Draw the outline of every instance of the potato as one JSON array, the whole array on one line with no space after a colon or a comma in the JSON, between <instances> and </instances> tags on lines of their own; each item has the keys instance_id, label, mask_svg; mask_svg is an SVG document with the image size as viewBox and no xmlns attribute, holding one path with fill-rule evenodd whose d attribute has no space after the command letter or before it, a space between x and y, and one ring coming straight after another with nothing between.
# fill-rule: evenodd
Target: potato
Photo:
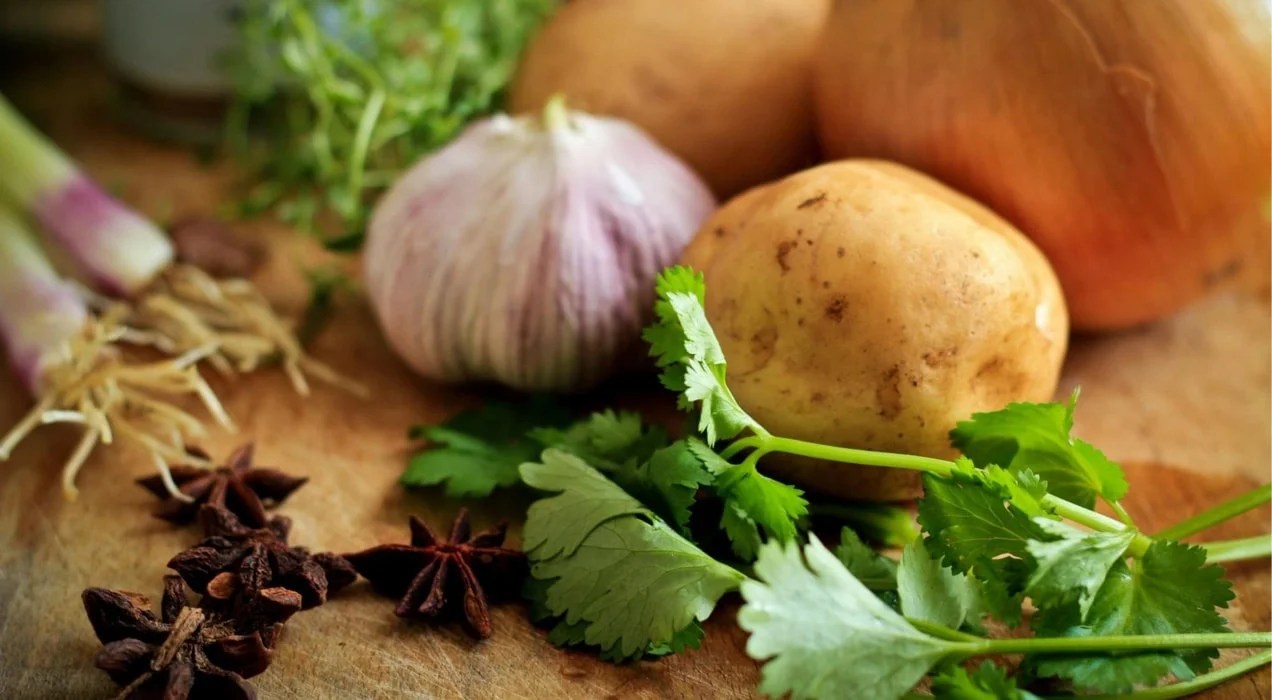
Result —
<instances>
[{"instance_id":1,"label":"potato","mask_svg":"<svg viewBox=\"0 0 1272 700\"><path fill-rule=\"evenodd\" d=\"M974 201L915 171L882 161L850 160L826 164L752 190L728 202L705 224L684 254L683 262L704 272L707 284L706 310L728 358L728 382L740 404L773 434L835 445L945 457L956 455L948 440L949 430L976 411L996 410L1013 401L1047 401L1053 396L1067 343L1068 317L1056 276L1038 249L1008 223ZM840 497L887 500L917 496L920 481L914 472L829 464L798 458L769 456L763 462L796 483Z\"/></svg>"},{"instance_id":2,"label":"potato","mask_svg":"<svg viewBox=\"0 0 1272 700\"><path fill-rule=\"evenodd\" d=\"M813 163L814 145L811 100L811 64L816 41L829 8L829 0L624 0L575 0L562 6L538 33L527 50L511 90L510 107L514 112L537 111L554 93L563 93L572 108L624 118L637 124L702 175L718 196L725 197Z\"/></svg>"}]
</instances>

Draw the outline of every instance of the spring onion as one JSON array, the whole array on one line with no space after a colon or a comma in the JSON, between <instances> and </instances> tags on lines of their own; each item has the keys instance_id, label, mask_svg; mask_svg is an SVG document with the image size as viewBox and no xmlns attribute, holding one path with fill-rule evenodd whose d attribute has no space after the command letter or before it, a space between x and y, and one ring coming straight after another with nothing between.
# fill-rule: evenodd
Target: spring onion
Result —
<instances>
[{"instance_id":1,"label":"spring onion","mask_svg":"<svg viewBox=\"0 0 1272 700\"><path fill-rule=\"evenodd\" d=\"M85 431L63 467L62 486L68 498L76 497L75 476L95 447L123 437L141 447L157 467L174 496L181 497L171 479L167 464L172 461L192 461L185 447L185 437L200 437L206 432L201 420L170 403L166 398L189 393L199 398L215 419L229 428L232 424L208 385L203 380L194 366L212 347L199 348L172 359L145 363L128 362L116 344L130 332L119 320L125 308L117 305L95 318L73 284L59 277L24 222L12 211L0 206L0 331L14 371L37 401L27 415L0 440L0 461L7 459L22 440L43 423L70 423L82 425Z\"/></svg>"},{"instance_id":2,"label":"spring onion","mask_svg":"<svg viewBox=\"0 0 1272 700\"><path fill-rule=\"evenodd\" d=\"M127 313L120 320L130 331L127 339L146 343L171 356L204 358L222 373L251 371L270 359L279 357L297 392L308 394L307 374L359 393L363 389L306 354L287 324L276 314L261 293L248 280L217 280L192 265L174 263L172 243L156 226L101 190L62 152L27 122L0 96L0 194L7 195L39 223L48 244L66 252L96 289L111 297L128 300Z\"/></svg>"}]
</instances>

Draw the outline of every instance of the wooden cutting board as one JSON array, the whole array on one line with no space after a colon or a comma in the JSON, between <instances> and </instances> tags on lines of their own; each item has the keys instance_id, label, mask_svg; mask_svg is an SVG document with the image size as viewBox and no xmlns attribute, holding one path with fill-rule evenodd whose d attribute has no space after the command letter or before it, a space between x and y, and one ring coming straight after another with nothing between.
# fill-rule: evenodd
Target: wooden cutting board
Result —
<instances>
[{"instance_id":1,"label":"wooden cutting board","mask_svg":"<svg viewBox=\"0 0 1272 700\"><path fill-rule=\"evenodd\" d=\"M1242 283L1154 327L1110 337L1075 340L1058 395L1083 386L1078 431L1126 464L1132 488L1127 504L1137 521L1151 531L1269 479L1269 335L1267 241L1255 246ZM254 681L263 698L609 698L750 697L758 679L758 666L744 654L745 636L733 624L734 603L725 604L708 623L703 649L660 661L614 666L586 654L552 648L516 604L495 610L495 637L477 644L456 628L404 623L391 614L392 605L359 583L321 608L300 614L290 622L272 668ZM193 528L176 529L147 515L153 498L131 483L150 468L129 448L99 452L81 472L79 501L62 499L57 475L76 433L51 427L38 432L0 470L0 698L109 698L114 687L91 663L98 646L79 604L79 592L88 585L121 588L158 596L167 558L198 538ZM434 422L482 400L482 392L431 385L414 377L388 352L364 303L347 299L312 349L317 356L370 386L374 399L363 402L321 386L308 398L297 397L277 370L214 384L240 429L236 435L214 432L203 444L218 457L245 440L256 440L258 460L312 478L281 510L295 521L293 541L318 550L348 551L406 538L406 518L412 512L444 525L461 505L429 492L407 492L395 483L410 449L405 432L412 424ZM162 148L122 133L102 118L109 112L108 87L100 72L79 57L65 62L45 57L5 72L0 87L109 187L159 220L215 212L230 199L232 172L204 168L186 151ZM305 302L301 265L332 261L276 225L258 222L242 226L244 235L266 242L270 257L255 279L280 308L295 313ZM1229 568L1239 596L1227 615L1238 629L1270 629L1268 562L1254 562ZM471 504L478 527L523 512L526 499L513 493ZM666 408L666 397L639 382L608 390L594 401ZM1270 693L1267 669L1208 694L1214 698L1266 698ZM28 404L15 382L0 380L0 428L13 424ZM1217 528L1213 537L1235 537L1269 531L1267 508Z\"/></svg>"}]
</instances>

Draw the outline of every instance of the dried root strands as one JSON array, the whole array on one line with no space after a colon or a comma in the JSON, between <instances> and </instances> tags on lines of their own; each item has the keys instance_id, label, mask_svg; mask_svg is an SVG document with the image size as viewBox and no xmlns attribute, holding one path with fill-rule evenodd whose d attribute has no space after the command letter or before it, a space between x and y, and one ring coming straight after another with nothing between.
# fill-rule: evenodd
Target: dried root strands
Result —
<instances>
[{"instance_id":1,"label":"dried root strands","mask_svg":"<svg viewBox=\"0 0 1272 700\"><path fill-rule=\"evenodd\" d=\"M227 427L232 424L218 400L193 365L213 348L195 348L177 358L151 363L126 362L116 344L130 332L119 322L127 310L117 305L94 319L76 288L58 275L34 240L23 219L0 206L0 333L15 373L36 400L34 408L0 439L0 461L7 459L17 445L36 428L46 423L77 423L85 430L63 469L63 489L68 497L75 497L74 479L95 446L122 438L138 443L155 463L168 488L179 495L168 471L168 460L187 460L184 437L204 435L203 422L170 402L172 395L191 394L199 398L216 420Z\"/></svg>"},{"instance_id":2,"label":"dried root strands","mask_svg":"<svg viewBox=\"0 0 1272 700\"><path fill-rule=\"evenodd\" d=\"M365 387L344 377L306 353L288 324L276 314L266 299L251 282L241 279L218 280L190 265L176 264L166 268L137 299L128 318L129 326L138 329L154 347L171 354L188 353L203 348L212 348L206 360L224 374L252 372L261 365L277 358L297 392L302 395L309 395L309 376L363 397L367 394Z\"/></svg>"},{"instance_id":3,"label":"dried root strands","mask_svg":"<svg viewBox=\"0 0 1272 700\"><path fill-rule=\"evenodd\" d=\"M7 459L15 447L38 426L51 423L75 423L84 426L84 433L63 468L62 484L65 495L73 499L77 494L74 482L79 470L98 444L113 444L118 438L130 441L142 448L157 468L166 488L177 498L184 498L173 482L168 466L170 462L190 462L184 440L206 436L206 427L200 419L172 403L172 399L183 394L196 396L218 424L230 429L234 426L221 404L194 365L211 351L211 347L198 348L172 359L143 363L127 362L115 344L125 332L115 319L119 311L86 323L82 333L66 341L57 353L59 359L46 365L40 379L37 403L0 441L0 460Z\"/></svg>"}]
</instances>

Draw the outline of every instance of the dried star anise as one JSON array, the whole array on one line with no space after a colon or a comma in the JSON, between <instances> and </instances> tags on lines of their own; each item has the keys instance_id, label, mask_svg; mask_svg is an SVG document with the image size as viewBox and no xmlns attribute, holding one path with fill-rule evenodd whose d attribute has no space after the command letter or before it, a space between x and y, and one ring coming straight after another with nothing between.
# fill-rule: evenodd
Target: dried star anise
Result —
<instances>
[{"instance_id":1,"label":"dried star anise","mask_svg":"<svg viewBox=\"0 0 1272 700\"><path fill-rule=\"evenodd\" d=\"M237 449L230 457L225 466L214 469L186 466L174 466L170 468L172 477L180 492L192 500L186 501L172 498L161 477L157 475L137 479L137 483L163 499L154 512L155 516L172 522L185 523L193 521L204 504L227 508L250 527L265 527L268 522L266 507L279 504L307 481L306 477L294 477L275 469L252 466L253 445L249 443ZM196 449L191 454L206 458L206 454Z\"/></svg>"},{"instance_id":2,"label":"dried star anise","mask_svg":"<svg viewBox=\"0 0 1272 700\"><path fill-rule=\"evenodd\" d=\"M410 519L411 541L409 545L387 544L344 556L357 572L369 580L378 591L401 598L394 612L401 617L435 617L446 611L455 612L460 604L469 629L480 638L490 637L492 630L487 594L505 594L518 588L525 571L524 553L502 547L506 533L506 525L475 535L471 533L466 509L461 509L454 522L448 539L442 542L424 522L412 515Z\"/></svg>"},{"instance_id":3,"label":"dried star anise","mask_svg":"<svg viewBox=\"0 0 1272 700\"><path fill-rule=\"evenodd\" d=\"M81 597L92 627L103 645L94 663L122 687L118 698L160 698L178 700L186 698L255 699L255 690L244 680L264 671L272 659L271 645L283 623L302 606L299 594L282 588L263 589L242 616L227 620L188 604L184 583L176 576L165 577L164 592L158 617L145 595L99 588L86 588Z\"/></svg>"},{"instance_id":4,"label":"dried star anise","mask_svg":"<svg viewBox=\"0 0 1272 700\"><path fill-rule=\"evenodd\" d=\"M194 547L176 555L168 563L194 590L206 596L201 607L224 611L235 611L251 601L260 591L272 587L284 587L301 594L304 610L324 603L327 595L348 585L357 578L349 563L330 553L311 555L306 548L289 546L287 541L291 522L282 516L271 518L265 528L252 528L245 525L231 512L224 508L206 505L200 511L200 520L211 535Z\"/></svg>"}]
</instances>

